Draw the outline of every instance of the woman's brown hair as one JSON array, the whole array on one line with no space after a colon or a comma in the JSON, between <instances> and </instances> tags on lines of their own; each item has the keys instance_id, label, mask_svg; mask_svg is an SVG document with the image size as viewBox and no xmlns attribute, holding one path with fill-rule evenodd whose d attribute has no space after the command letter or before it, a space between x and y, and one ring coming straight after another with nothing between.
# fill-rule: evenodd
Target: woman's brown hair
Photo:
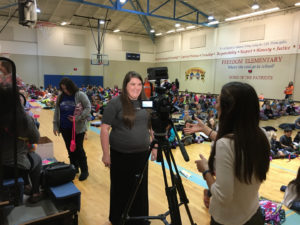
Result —
<instances>
[{"instance_id":1,"label":"woman's brown hair","mask_svg":"<svg viewBox=\"0 0 300 225\"><path fill-rule=\"evenodd\" d=\"M121 98L123 113L123 121L126 127L127 127L130 129L133 127L135 118L135 110L133 104L128 95L127 88L126 88L128 83L129 83L132 78L136 78L140 80L143 85L143 81L141 75L134 71L129 71L125 76L124 80L123 81ZM138 96L138 100L145 100L147 99L145 95L143 86L142 84L142 89L140 95Z\"/></svg>"},{"instance_id":2,"label":"woman's brown hair","mask_svg":"<svg viewBox=\"0 0 300 225\"><path fill-rule=\"evenodd\" d=\"M59 87L62 92L62 93L59 97L59 99L57 99L58 104L60 104L63 98L63 94L64 96L65 94L62 89L62 85L65 85L66 88L71 95L75 95L75 93L79 91L79 89L76 85L70 78L66 77L65 77L63 78L62 78L59 84Z\"/></svg>"}]
</instances>

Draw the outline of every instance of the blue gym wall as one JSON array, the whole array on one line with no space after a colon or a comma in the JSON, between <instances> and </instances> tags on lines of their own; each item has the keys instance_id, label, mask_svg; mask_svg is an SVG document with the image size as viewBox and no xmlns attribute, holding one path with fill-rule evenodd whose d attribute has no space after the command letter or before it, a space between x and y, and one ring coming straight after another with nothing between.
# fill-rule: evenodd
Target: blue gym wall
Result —
<instances>
[{"instance_id":1,"label":"blue gym wall","mask_svg":"<svg viewBox=\"0 0 300 225\"><path fill-rule=\"evenodd\" d=\"M87 86L88 85L94 85L99 86L100 84L103 88L103 76L95 76L83 75L85 76L79 75L58 75L48 74L44 74L44 87L46 88L50 83L53 87L57 86L55 87L59 88L59 83L62 78L67 77L71 79L78 87L81 87L83 85Z\"/></svg>"}]
</instances>

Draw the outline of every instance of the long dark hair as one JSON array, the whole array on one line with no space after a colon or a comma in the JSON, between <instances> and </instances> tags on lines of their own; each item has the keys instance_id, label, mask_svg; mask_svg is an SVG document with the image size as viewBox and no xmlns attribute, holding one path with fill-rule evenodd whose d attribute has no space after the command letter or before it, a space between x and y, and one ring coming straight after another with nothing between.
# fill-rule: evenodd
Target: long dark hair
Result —
<instances>
[{"instance_id":1,"label":"long dark hair","mask_svg":"<svg viewBox=\"0 0 300 225\"><path fill-rule=\"evenodd\" d=\"M0 62L1 66L5 68L7 74L12 73L12 66L10 62L6 61L2 61Z\"/></svg>"},{"instance_id":2,"label":"long dark hair","mask_svg":"<svg viewBox=\"0 0 300 225\"><path fill-rule=\"evenodd\" d=\"M80 90L79 89L76 85L70 78L66 77L62 78L59 84L59 87L62 92L62 94L60 98L58 99L58 103L60 104L62 100L62 96L66 94L62 91L62 85L65 85L66 88L71 95L75 95L76 92Z\"/></svg>"},{"instance_id":3,"label":"long dark hair","mask_svg":"<svg viewBox=\"0 0 300 225\"><path fill-rule=\"evenodd\" d=\"M297 196L300 196L300 166L299 166L297 175L296 179L292 180L289 184L294 184L296 187Z\"/></svg>"},{"instance_id":4,"label":"long dark hair","mask_svg":"<svg viewBox=\"0 0 300 225\"><path fill-rule=\"evenodd\" d=\"M259 126L259 106L258 97L253 87L248 84L239 82L231 82L224 85L221 91L220 100L220 107L221 111L219 116L219 129L217 134L216 141L213 146L209 159L209 169L213 171L214 167L214 162L216 151L216 142L223 137L228 137L234 139L234 144L235 160L234 164L235 176L242 182L251 183L253 174L261 182L265 180L269 167L270 146L267 137Z\"/></svg>"},{"instance_id":5,"label":"long dark hair","mask_svg":"<svg viewBox=\"0 0 300 225\"><path fill-rule=\"evenodd\" d=\"M128 95L127 88L126 88L128 83L129 83L132 78L136 78L140 80L142 84L143 84L143 81L141 75L134 71L129 71L125 76L123 81L121 98L123 113L123 121L126 127L127 127L130 129L133 127L135 118L135 110L133 105ZM146 97L144 91L143 85L142 86L142 90L138 98L138 100L146 100Z\"/></svg>"},{"instance_id":6,"label":"long dark hair","mask_svg":"<svg viewBox=\"0 0 300 225\"><path fill-rule=\"evenodd\" d=\"M26 113L21 103L20 98L17 98L15 103L13 90L11 86L5 86L7 87L0 86L0 106L1 104L0 111L0 130L3 131L4 129L8 129L12 127L11 126L13 118L14 113L13 112L14 107L16 107L17 115L17 124L18 130L16 131L9 131L12 132L17 132L22 129L27 129L27 126ZM18 89L17 87L17 92L19 92Z\"/></svg>"}]
</instances>

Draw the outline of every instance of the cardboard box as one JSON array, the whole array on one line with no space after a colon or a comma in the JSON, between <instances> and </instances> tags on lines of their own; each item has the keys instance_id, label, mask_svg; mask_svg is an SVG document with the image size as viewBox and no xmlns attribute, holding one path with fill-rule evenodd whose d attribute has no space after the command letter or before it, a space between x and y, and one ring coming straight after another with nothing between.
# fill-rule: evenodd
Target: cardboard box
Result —
<instances>
[{"instance_id":1,"label":"cardboard box","mask_svg":"<svg viewBox=\"0 0 300 225\"><path fill-rule=\"evenodd\" d=\"M40 137L39 141L37 146L36 153L40 155L42 159L53 158L54 158L53 145L53 143L48 137L44 136L46 137Z\"/></svg>"}]
</instances>

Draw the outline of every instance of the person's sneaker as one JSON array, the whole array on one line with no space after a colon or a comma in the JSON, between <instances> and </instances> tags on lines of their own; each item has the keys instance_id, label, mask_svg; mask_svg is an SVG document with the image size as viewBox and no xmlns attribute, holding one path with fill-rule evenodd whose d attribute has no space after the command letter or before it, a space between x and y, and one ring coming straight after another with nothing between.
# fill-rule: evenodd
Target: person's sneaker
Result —
<instances>
[{"instance_id":1,"label":"person's sneaker","mask_svg":"<svg viewBox=\"0 0 300 225\"><path fill-rule=\"evenodd\" d=\"M32 195L32 187L29 185L25 185L24 188L24 194L27 195Z\"/></svg>"},{"instance_id":2,"label":"person's sneaker","mask_svg":"<svg viewBox=\"0 0 300 225\"><path fill-rule=\"evenodd\" d=\"M89 175L89 173L87 172L81 172L81 173L79 177L79 181L81 181L86 180Z\"/></svg>"},{"instance_id":3,"label":"person's sneaker","mask_svg":"<svg viewBox=\"0 0 300 225\"><path fill-rule=\"evenodd\" d=\"M37 195L33 195L28 198L28 202L31 204L34 204L42 200L43 199L43 195L44 194L40 193Z\"/></svg>"}]
</instances>

